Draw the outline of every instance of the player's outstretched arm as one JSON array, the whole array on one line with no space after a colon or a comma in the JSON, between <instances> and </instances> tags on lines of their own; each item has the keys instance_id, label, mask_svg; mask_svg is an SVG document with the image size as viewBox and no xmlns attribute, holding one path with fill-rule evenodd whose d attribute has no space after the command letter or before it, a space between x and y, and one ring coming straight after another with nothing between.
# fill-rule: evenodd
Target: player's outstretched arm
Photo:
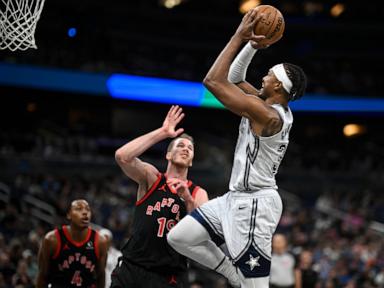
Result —
<instances>
[{"instance_id":1,"label":"player's outstretched arm","mask_svg":"<svg viewBox=\"0 0 384 288\"><path fill-rule=\"evenodd\" d=\"M176 129L176 127L184 117L184 114L181 107L177 106L172 106L169 111L161 127L137 138L129 142L120 148L115 153L115 159L126 175L139 184L149 186L153 184L156 180L159 172L154 166L148 163L141 161L138 157L155 144L167 138L174 138L181 134L184 130L181 128Z\"/></svg>"},{"instance_id":2,"label":"player's outstretched arm","mask_svg":"<svg viewBox=\"0 0 384 288\"><path fill-rule=\"evenodd\" d=\"M238 54L231 64L228 74L228 81L235 84L247 94L258 95L259 91L252 85L246 81L247 70L252 60L258 49L262 48L266 48L266 46L260 46L256 43L249 41L242 49Z\"/></svg>"},{"instance_id":3,"label":"player's outstretched arm","mask_svg":"<svg viewBox=\"0 0 384 288\"><path fill-rule=\"evenodd\" d=\"M259 91L253 85L246 81L247 70L254 56L259 49L264 49L270 46L265 44L254 42L256 41L249 41L241 50L233 61L229 69L228 78L229 82L236 84L240 88L247 94L258 95ZM282 33L280 37L277 41L279 41L282 36Z\"/></svg>"},{"instance_id":4,"label":"player's outstretched arm","mask_svg":"<svg viewBox=\"0 0 384 288\"><path fill-rule=\"evenodd\" d=\"M254 35L253 28L256 23L262 18L253 8L244 17L237 30L226 46L220 54L206 76L203 82L207 89L211 91L213 95L229 109L235 113L253 120L262 125L265 125L271 121L271 118L278 117L275 111L266 104L262 99L258 98L258 94L251 96L245 92L236 85L232 83L228 80L228 75L230 66L238 51L245 42L252 41L256 43L266 37Z\"/></svg>"}]
</instances>

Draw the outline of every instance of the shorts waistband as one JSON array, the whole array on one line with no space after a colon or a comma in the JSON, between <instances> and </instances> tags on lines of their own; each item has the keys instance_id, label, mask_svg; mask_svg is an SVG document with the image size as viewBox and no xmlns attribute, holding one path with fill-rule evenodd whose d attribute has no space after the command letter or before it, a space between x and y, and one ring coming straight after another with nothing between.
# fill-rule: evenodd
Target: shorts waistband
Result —
<instances>
[{"instance_id":1,"label":"shorts waistband","mask_svg":"<svg viewBox=\"0 0 384 288\"><path fill-rule=\"evenodd\" d=\"M253 191L249 191L245 192L241 191L229 191L231 195L231 197L236 198L246 198L250 197L259 198L273 196L280 196L280 195L277 190L273 189L260 189L262 190Z\"/></svg>"}]
</instances>

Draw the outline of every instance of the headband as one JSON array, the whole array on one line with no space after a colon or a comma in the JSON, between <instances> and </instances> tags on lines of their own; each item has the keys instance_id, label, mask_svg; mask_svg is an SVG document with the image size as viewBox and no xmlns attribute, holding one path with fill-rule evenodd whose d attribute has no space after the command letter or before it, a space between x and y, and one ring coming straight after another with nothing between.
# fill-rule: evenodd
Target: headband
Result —
<instances>
[{"instance_id":1,"label":"headband","mask_svg":"<svg viewBox=\"0 0 384 288\"><path fill-rule=\"evenodd\" d=\"M283 87L289 95L293 85L286 72L284 68L283 64L277 64L271 68L272 71L275 75L277 79L281 82Z\"/></svg>"}]
</instances>

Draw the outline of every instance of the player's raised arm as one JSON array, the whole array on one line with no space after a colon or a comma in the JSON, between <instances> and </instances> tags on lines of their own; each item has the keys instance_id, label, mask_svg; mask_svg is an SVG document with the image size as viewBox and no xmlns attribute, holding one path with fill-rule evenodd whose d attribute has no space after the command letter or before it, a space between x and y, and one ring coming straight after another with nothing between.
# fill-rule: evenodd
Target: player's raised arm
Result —
<instances>
[{"instance_id":1,"label":"player's raised arm","mask_svg":"<svg viewBox=\"0 0 384 288\"><path fill-rule=\"evenodd\" d=\"M228 81L235 84L245 92L246 94L259 95L260 91L253 86L253 85L246 81L247 70L255 54L260 46L256 42L249 41L241 50L233 61L230 67L228 75Z\"/></svg>"},{"instance_id":2,"label":"player's raised arm","mask_svg":"<svg viewBox=\"0 0 384 288\"><path fill-rule=\"evenodd\" d=\"M161 127L137 138L129 142L117 150L115 154L115 159L126 175L139 184L148 187L157 180L158 169L148 163L141 161L138 157L153 145L167 138L173 138L181 134L184 130L181 128L176 129L177 124L185 117L181 107L177 106L172 106L169 111Z\"/></svg>"},{"instance_id":3,"label":"player's raised arm","mask_svg":"<svg viewBox=\"0 0 384 288\"><path fill-rule=\"evenodd\" d=\"M225 106L236 114L252 119L265 126L272 118L278 118L277 113L267 105L263 100L258 98L257 95L250 96L237 86L228 80L228 74L230 66L238 51L245 42L252 41L256 42L263 40L266 36L255 35L253 29L255 25L260 19L263 16L254 9L248 12L244 17L237 30L217 59L207 74L204 80L204 84L214 95Z\"/></svg>"}]
</instances>

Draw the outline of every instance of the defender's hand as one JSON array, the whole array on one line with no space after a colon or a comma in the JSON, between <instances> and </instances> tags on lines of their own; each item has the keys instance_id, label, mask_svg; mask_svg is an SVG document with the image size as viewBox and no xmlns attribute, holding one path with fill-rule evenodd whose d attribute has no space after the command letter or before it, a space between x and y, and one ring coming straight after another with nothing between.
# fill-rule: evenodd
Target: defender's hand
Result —
<instances>
[{"instance_id":1,"label":"defender's hand","mask_svg":"<svg viewBox=\"0 0 384 288\"><path fill-rule=\"evenodd\" d=\"M172 138L176 137L181 134L184 130L183 128L180 128L176 130L176 127L184 117L185 115L186 114L182 113L182 108L177 105L172 105L163 123L162 128L167 134L168 136Z\"/></svg>"},{"instance_id":2,"label":"defender's hand","mask_svg":"<svg viewBox=\"0 0 384 288\"><path fill-rule=\"evenodd\" d=\"M180 198L185 201L191 201L192 199L188 186L188 181L186 181L176 178L168 178L167 183L170 189L175 193L177 193Z\"/></svg>"}]
</instances>

